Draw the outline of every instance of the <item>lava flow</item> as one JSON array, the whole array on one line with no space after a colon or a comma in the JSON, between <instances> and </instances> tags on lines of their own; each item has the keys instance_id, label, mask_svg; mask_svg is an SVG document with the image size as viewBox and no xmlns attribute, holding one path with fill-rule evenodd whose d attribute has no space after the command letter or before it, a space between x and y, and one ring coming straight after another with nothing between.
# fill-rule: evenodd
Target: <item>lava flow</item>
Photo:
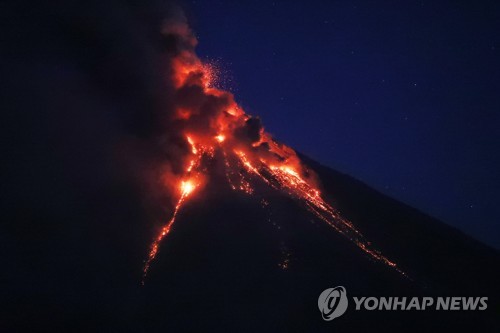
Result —
<instances>
[{"instance_id":1,"label":"lava flow","mask_svg":"<svg viewBox=\"0 0 500 333\"><path fill-rule=\"evenodd\" d=\"M149 269L151 263L154 259L158 251L159 244L163 239L170 231L172 226L175 222L177 215L185 200L189 195L196 187L196 184L189 180L181 182L181 195L175 207L173 215L169 222L163 227L160 233L154 241L151 246L151 250L149 254L148 258L144 266L143 273L145 278ZM144 284L144 278L142 283Z\"/></svg>"},{"instance_id":2,"label":"lava flow","mask_svg":"<svg viewBox=\"0 0 500 333\"><path fill-rule=\"evenodd\" d=\"M203 63L196 55L194 51L197 42L185 22L165 25L163 33L177 41L179 46L169 60L169 70L168 79L173 89L174 111L169 120L176 130L174 135L179 143L177 150L182 152L174 156L175 161L181 164L179 172L169 174L170 179L169 184L178 184L173 188L167 188L171 195L178 198L170 220L163 226L153 242L143 270L143 278L145 278L152 263L158 252L161 241L169 234L184 204L209 176L207 171L207 162L220 157L224 159L223 167L230 188L251 195L255 192L255 185L260 182L296 200L318 219L324 222L351 241L360 249L372 258L395 269L404 275L396 264L374 249L355 226L324 200L312 175L312 171L303 166L294 150L275 141L263 128L259 119L246 114L235 101L232 93L213 87L217 76L212 66Z\"/></svg>"}]
</instances>

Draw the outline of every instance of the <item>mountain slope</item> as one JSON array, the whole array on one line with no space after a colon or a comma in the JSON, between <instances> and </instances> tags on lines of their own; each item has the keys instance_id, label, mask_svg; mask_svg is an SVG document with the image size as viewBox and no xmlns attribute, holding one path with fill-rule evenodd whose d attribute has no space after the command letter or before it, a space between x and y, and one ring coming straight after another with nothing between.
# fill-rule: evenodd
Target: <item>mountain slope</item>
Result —
<instances>
[{"instance_id":1,"label":"mountain slope","mask_svg":"<svg viewBox=\"0 0 500 333\"><path fill-rule=\"evenodd\" d=\"M138 322L146 321L154 327L184 328L188 330L221 329L284 331L328 331L342 327L348 329L372 329L374 325L384 324L386 329L418 330L426 327L445 328L483 325L487 329L498 323L494 313L498 301L499 253L414 209L382 195L358 181L308 160L308 164L316 170L323 181L323 185L343 214L351 220L382 253L397 263L411 278L406 278L393 269L372 260L355 246L324 223L315 219L297 203L273 191L257 189L269 202L263 209L259 195L253 197L228 191L223 187L210 185L184 209L172 233L161 247L161 251L144 289L144 307ZM489 310L482 312L461 313L428 311L407 313L403 311L369 312L350 312L333 322L323 322L317 308L316 301L322 290L342 284L354 296L490 296ZM286 269L282 268L287 258Z\"/></svg>"},{"instance_id":2,"label":"mountain slope","mask_svg":"<svg viewBox=\"0 0 500 333\"><path fill-rule=\"evenodd\" d=\"M397 263L409 278L373 259L325 223L315 218L298 202L263 184L256 182L254 195L231 191L223 175L213 170L209 182L184 205L171 232L162 242L144 286L140 285L141 267L146 256L147 245L157 230L146 233L144 209L135 190L116 182L83 191L84 187L75 188L72 182L61 181L56 196L48 196L43 186L33 187L32 194L41 204L19 201L4 210L7 215L2 246L8 255L4 277L2 329L13 331L89 331L239 331L285 331L380 330L401 329L415 331L471 327L488 331L498 324L500 257L498 252L468 237L460 232L349 177L302 157L322 180L323 191L331 202L363 233L372 246ZM372 311L355 311L351 300L347 313L331 322L323 321L317 307L317 299L322 290L339 285L345 286L349 296L489 296L488 309L484 311ZM45 183L45 177L38 177L30 184Z\"/></svg>"}]
</instances>

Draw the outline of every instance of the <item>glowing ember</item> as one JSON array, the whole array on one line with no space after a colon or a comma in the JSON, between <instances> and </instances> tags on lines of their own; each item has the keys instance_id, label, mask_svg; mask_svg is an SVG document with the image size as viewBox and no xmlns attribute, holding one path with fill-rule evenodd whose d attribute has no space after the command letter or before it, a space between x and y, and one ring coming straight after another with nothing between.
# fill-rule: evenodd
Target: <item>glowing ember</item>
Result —
<instances>
[{"instance_id":1,"label":"glowing ember","mask_svg":"<svg viewBox=\"0 0 500 333\"><path fill-rule=\"evenodd\" d=\"M223 156L226 179L232 190L241 191L250 195L254 193L256 182L261 182L280 192L293 198L300 203L313 215L347 238L370 257L391 267L404 274L395 264L369 245L370 244L351 222L342 217L331 205L324 200L314 181L305 175L312 172L305 169L294 150L276 142L263 129L259 119L247 115L235 101L232 95L228 92L212 87L213 82L217 82L216 73L211 66L203 64L195 55L194 50L186 50L180 53L171 60L172 78L173 85L176 89L193 88L199 92L200 103L186 103L176 109L176 119L181 129L181 138L189 149L183 157L186 166L172 183L180 184L177 191L169 189L173 196L180 196L175 206L171 219L163 226L153 242L143 270L143 277L145 278L152 262L158 253L161 241L170 232L178 214L185 202L201 184L200 179L208 178L206 161L214 159L218 152L223 152L219 156ZM187 35L176 36L194 45L196 41L187 29L172 29L176 34L183 30ZM289 254L279 266L283 269L287 269L289 265ZM199 121L204 109L211 110L203 121ZM208 102L216 106L208 108Z\"/></svg>"},{"instance_id":2,"label":"glowing ember","mask_svg":"<svg viewBox=\"0 0 500 333\"><path fill-rule=\"evenodd\" d=\"M186 196L190 194L195 188L195 185L190 181L183 181L181 184L181 186L182 194Z\"/></svg>"},{"instance_id":3,"label":"glowing ember","mask_svg":"<svg viewBox=\"0 0 500 333\"><path fill-rule=\"evenodd\" d=\"M191 147L191 149L192 153L196 155L197 153L198 155L198 151L194 143L194 142L190 136L186 136L186 138Z\"/></svg>"}]
</instances>

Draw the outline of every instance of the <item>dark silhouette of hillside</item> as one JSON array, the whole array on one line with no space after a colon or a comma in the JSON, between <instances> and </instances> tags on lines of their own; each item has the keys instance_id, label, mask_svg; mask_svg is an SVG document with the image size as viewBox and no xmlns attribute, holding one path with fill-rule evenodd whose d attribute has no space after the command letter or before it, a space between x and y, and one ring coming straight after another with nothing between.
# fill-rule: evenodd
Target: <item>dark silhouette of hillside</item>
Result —
<instances>
[{"instance_id":1,"label":"dark silhouette of hillside","mask_svg":"<svg viewBox=\"0 0 500 333\"><path fill-rule=\"evenodd\" d=\"M131 189L112 182L99 191L80 192L77 200L68 194L75 194L73 187L63 184L55 197L41 197L41 205L11 206L5 248L7 252L2 325L5 329L25 331L41 330L64 331L70 330L169 331L278 331L382 330L402 329L409 331L446 329L464 327L488 329L498 325L499 267L499 252L474 240L455 229L389 197L383 195L354 179L304 158L307 164L319 174L325 193L338 209L360 229L373 246L399 265L410 278L406 278L395 270L371 259L352 243L321 221L313 217L301 204L258 182L253 196L230 190L222 175L215 170L209 183L192 197L179 214L171 233L162 243L144 287L140 286L141 267L153 234L145 228L143 212L137 196ZM345 286L350 296L489 296L488 309L484 311L409 311L354 311L354 303L343 316L331 322L324 322L317 308L317 298L324 289L339 285ZM264 197L268 204L261 204Z\"/></svg>"},{"instance_id":2,"label":"dark silhouette of hillside","mask_svg":"<svg viewBox=\"0 0 500 333\"><path fill-rule=\"evenodd\" d=\"M491 328L499 324L495 315L498 298L499 257L498 252L472 239L453 228L395 200L387 197L346 175L339 173L308 160L309 165L315 169L323 180L323 185L341 211L355 223L376 248L398 263L410 278L406 278L394 270L370 259L355 246L322 222L315 219L297 203L269 190L261 189L268 199L269 205L262 209L258 196L251 197L209 186L186 207L172 234L162 246L158 260L144 289L145 306L142 318L156 327L184 328L188 330L220 329L251 331L327 331L342 328L348 330L379 330L402 329L409 331L473 327ZM489 309L483 312L442 312L432 311L354 312L353 307L344 316L328 323L323 321L315 304L321 290L341 284L354 296L490 296ZM287 257L290 261L286 270L278 265ZM168 313L173 319L167 321Z\"/></svg>"}]
</instances>

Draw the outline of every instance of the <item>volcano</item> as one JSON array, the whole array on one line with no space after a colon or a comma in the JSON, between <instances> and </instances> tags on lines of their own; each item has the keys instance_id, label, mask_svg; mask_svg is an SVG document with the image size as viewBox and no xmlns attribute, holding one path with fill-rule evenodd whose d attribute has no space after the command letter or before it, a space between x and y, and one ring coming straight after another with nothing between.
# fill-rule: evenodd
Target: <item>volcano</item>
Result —
<instances>
[{"instance_id":1,"label":"volcano","mask_svg":"<svg viewBox=\"0 0 500 333\"><path fill-rule=\"evenodd\" d=\"M353 178L301 156L304 162L322 178L325 196L335 198L335 207L352 221L374 246L397 263L403 274L375 259L304 208L303 204L264 184L256 185L253 195L234 191L228 184L216 161L209 167L211 180L178 211L177 220L166 240L160 243L157 256L142 287L140 283L140 255L107 250L106 268L98 270L105 273L99 276L86 265L84 283L73 272L54 278L54 282L74 284L71 292L45 291L39 287L22 288L22 297L10 295L11 302L6 310L13 320L11 328L33 330L49 328L58 331L63 329L138 331L269 331L326 332L334 330L359 331L364 330L387 331L398 329L417 332L423 329L442 330L465 328L489 331L498 326L499 269L500 255L497 251L476 241L459 231L415 209L382 194ZM325 289L337 285L345 286L349 296L488 296L488 309L483 311L354 311L352 301L347 313L331 322L323 321L317 307L318 296ZM81 263L82 253L71 259ZM119 269L126 264L129 270ZM38 274L39 268L31 268Z\"/></svg>"},{"instance_id":2,"label":"volcano","mask_svg":"<svg viewBox=\"0 0 500 333\"><path fill-rule=\"evenodd\" d=\"M351 177L323 166L274 139L263 127L260 118L247 114L230 93L217 87L217 69L199 59L194 52L197 41L184 20L174 19L163 23L160 36L148 34L152 29L136 29L146 35L135 47L148 44L147 51L139 52L131 59L116 57L130 51L130 39L115 38L115 28L108 25L108 17L128 23L131 18L99 4L96 11L110 11L87 21L78 9L48 10L61 20L26 22L33 45L47 48L40 64L25 60L29 42L11 50L16 65L6 69L13 84L7 91L12 105L23 112L12 112L14 123L5 133L17 139L6 151L8 159L5 187L10 196L2 202L3 224L0 245L5 252L2 277L0 331L118 331L122 332L231 331L297 332L400 330L409 331L463 329L494 331L498 325L500 254L455 229L415 209L382 194ZM324 321L318 308L318 298L325 288L344 286L349 296L444 297L488 297L488 309L475 311L356 311L352 302L345 314L331 322ZM73 34L93 43L90 47L75 42ZM34 31L52 42L41 43ZM97 35L98 28L109 29L109 34ZM10 44L20 36L15 29ZM148 17L145 8L137 20ZM153 67L154 76L142 73Z\"/></svg>"},{"instance_id":3,"label":"volcano","mask_svg":"<svg viewBox=\"0 0 500 333\"><path fill-rule=\"evenodd\" d=\"M305 210L300 204L278 192L272 193L264 187L260 189L268 201L263 205L260 196L250 196L216 185L225 182L222 174L189 202L179 216L174 231L163 245L143 291L140 320L145 320L154 327L179 328L190 330L296 331L371 330L375 327L381 331L396 329L416 331L426 328L435 330L463 327L490 329L498 325L495 306L498 301L499 256L498 252L470 238L459 231L408 206L381 194L356 180L303 157L322 179L328 195L334 196L338 207L382 252L394 259L405 273L404 275L372 258ZM483 312L420 311L348 312L333 323L323 322L315 304L321 290L341 284L355 295L382 296L454 296L489 295L490 307Z\"/></svg>"}]
</instances>

